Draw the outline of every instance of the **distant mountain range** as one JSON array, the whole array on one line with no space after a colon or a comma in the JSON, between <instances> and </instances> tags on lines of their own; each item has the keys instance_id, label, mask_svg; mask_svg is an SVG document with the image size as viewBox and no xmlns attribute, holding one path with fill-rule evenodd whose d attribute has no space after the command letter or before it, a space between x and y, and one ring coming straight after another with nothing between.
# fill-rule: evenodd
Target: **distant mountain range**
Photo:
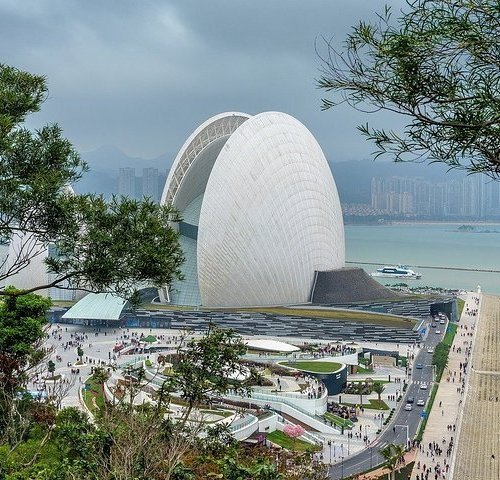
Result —
<instances>
[{"instance_id":1,"label":"distant mountain range","mask_svg":"<svg viewBox=\"0 0 500 480\"><path fill-rule=\"evenodd\" d=\"M388 177L392 176L411 177L421 177L432 182L440 182L455 178L460 179L464 177L464 172L452 171L448 172L446 167L439 164L432 165L409 163L397 163L368 160L357 160L333 163L331 166L340 197L342 203L371 203L371 178L376 177ZM147 159L128 156L117 148L110 146L104 146L99 149L81 154L82 158L88 163L90 170L74 187L77 193L100 193L107 197L118 192L118 180L119 168L131 167L136 169L136 175L141 177L143 168L157 168L161 176L165 175L171 166L176 154L169 152L152 159Z\"/></svg>"}]
</instances>

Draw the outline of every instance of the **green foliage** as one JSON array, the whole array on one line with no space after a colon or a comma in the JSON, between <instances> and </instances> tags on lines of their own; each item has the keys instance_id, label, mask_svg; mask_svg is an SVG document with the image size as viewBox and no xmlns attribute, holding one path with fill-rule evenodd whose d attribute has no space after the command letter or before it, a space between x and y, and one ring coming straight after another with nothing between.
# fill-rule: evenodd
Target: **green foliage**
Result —
<instances>
[{"instance_id":1,"label":"green foliage","mask_svg":"<svg viewBox=\"0 0 500 480\"><path fill-rule=\"evenodd\" d=\"M18 250L22 252L0 277L4 281L28 266L31 260L51 246L56 254L45 260L48 269L55 279L47 285L36 285L26 291L11 291L0 289L0 295L17 295L52 286L60 288L80 288L92 291L108 291L136 301L135 285L146 283L158 287L163 287L179 276L183 257L178 240L178 234L171 223L179 220L179 215L171 205L159 206L148 200L141 202L125 198L114 198L108 203L100 195L74 195L69 186L78 181L87 168L69 141L63 137L59 125L48 125L33 133L22 125L28 114L39 110L48 93L45 78L0 64L0 238L12 239L19 243Z\"/></svg>"},{"instance_id":2,"label":"green foliage","mask_svg":"<svg viewBox=\"0 0 500 480\"><path fill-rule=\"evenodd\" d=\"M342 364L334 362L318 361L295 361L291 362L279 362L280 365L284 365L293 368L297 370L310 372L317 373L332 373L338 370L342 367Z\"/></svg>"},{"instance_id":3,"label":"green foliage","mask_svg":"<svg viewBox=\"0 0 500 480\"><path fill-rule=\"evenodd\" d=\"M168 377L167 382L171 391L175 390L181 392L181 397L186 400L190 408L209 402L212 395L222 395L232 389L242 393L248 392L244 380L235 380L234 376L244 378L249 372L247 368L240 363L240 357L247 351L241 337L230 330L223 330L211 325L206 335L198 340L192 340L178 350L177 357L177 362L174 366L174 374Z\"/></svg>"},{"instance_id":4,"label":"green foliage","mask_svg":"<svg viewBox=\"0 0 500 480\"><path fill-rule=\"evenodd\" d=\"M457 330L457 325L450 323L447 331L442 341L435 347L432 359L432 364L436 365L436 381L440 382L443 372L446 367L448 360L449 352L455 335Z\"/></svg>"},{"instance_id":5,"label":"green foliage","mask_svg":"<svg viewBox=\"0 0 500 480\"><path fill-rule=\"evenodd\" d=\"M391 471L390 477L394 479L394 471L401 462L401 460L404 455L404 448L402 445L394 444L389 444L380 450L380 452L385 460L384 465Z\"/></svg>"},{"instance_id":6,"label":"green foliage","mask_svg":"<svg viewBox=\"0 0 500 480\"><path fill-rule=\"evenodd\" d=\"M310 452L319 450L316 446L308 442L298 439L293 439L291 438L281 431L277 430L271 432L266 435L267 440L289 450L304 452L308 451Z\"/></svg>"},{"instance_id":7,"label":"green foliage","mask_svg":"<svg viewBox=\"0 0 500 480\"><path fill-rule=\"evenodd\" d=\"M452 168L460 168L470 173L483 172L495 178L500 177L500 129L499 34L500 3L496 0L421 0L407 2L406 9L395 22L389 7L380 15L377 23L360 22L348 36L341 51L336 50L331 42L326 42L327 52L323 57L322 74L318 82L319 87L333 94L333 98L323 100L323 108L327 109L344 102L366 113L385 110L399 114L406 122L403 133L374 128L364 125L358 129L376 145L376 156L387 154L397 161L426 160L445 163Z\"/></svg>"},{"instance_id":8,"label":"green foliage","mask_svg":"<svg viewBox=\"0 0 500 480\"><path fill-rule=\"evenodd\" d=\"M46 358L46 352L41 348L46 337L44 329L46 322L46 313L50 305L50 300L32 294L19 297L7 297L0 305L0 440L5 439L11 443L18 441L29 420L32 401L28 396L20 396L29 379L28 373L41 363ZM6 291L15 292L13 288L9 287Z\"/></svg>"},{"instance_id":9,"label":"green foliage","mask_svg":"<svg viewBox=\"0 0 500 480\"><path fill-rule=\"evenodd\" d=\"M50 374L53 374L55 370L55 363L51 360L50 359L48 363L48 367L47 369Z\"/></svg>"}]
</instances>

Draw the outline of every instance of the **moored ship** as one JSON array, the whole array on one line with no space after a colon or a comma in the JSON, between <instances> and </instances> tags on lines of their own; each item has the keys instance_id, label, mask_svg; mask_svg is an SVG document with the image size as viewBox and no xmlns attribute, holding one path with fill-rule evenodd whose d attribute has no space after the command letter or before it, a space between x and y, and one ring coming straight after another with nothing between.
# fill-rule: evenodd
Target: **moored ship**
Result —
<instances>
[{"instance_id":1,"label":"moored ship","mask_svg":"<svg viewBox=\"0 0 500 480\"><path fill-rule=\"evenodd\" d=\"M397 278L412 279L420 279L422 275L410 269L408 265L399 265L395 266L385 266L376 270L376 272L370 273L372 277Z\"/></svg>"}]
</instances>

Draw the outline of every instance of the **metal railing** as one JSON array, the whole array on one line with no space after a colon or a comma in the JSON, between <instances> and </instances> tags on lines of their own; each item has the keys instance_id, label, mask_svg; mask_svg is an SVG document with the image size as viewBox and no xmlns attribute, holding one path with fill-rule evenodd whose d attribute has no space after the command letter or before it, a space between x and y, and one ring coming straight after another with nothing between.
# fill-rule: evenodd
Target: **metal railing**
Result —
<instances>
[{"instance_id":1,"label":"metal railing","mask_svg":"<svg viewBox=\"0 0 500 480\"><path fill-rule=\"evenodd\" d=\"M241 418L236 420L229 425L229 430L233 433L239 430L241 430L250 425L259 421L258 420L254 415L245 415L245 416Z\"/></svg>"}]
</instances>

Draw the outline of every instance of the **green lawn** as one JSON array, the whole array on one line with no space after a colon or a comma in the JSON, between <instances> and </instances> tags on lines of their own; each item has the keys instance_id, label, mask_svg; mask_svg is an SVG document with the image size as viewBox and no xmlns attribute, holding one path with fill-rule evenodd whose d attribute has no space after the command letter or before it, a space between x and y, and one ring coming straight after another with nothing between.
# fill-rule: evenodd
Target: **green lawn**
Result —
<instances>
[{"instance_id":1,"label":"green lawn","mask_svg":"<svg viewBox=\"0 0 500 480\"><path fill-rule=\"evenodd\" d=\"M103 409L105 405L105 401L103 395L102 389L102 385L96 382L93 377L88 378L84 384L89 387L83 390L83 399L87 407L92 413L96 413L96 405L98 409ZM95 397L95 401L93 400Z\"/></svg>"},{"instance_id":2,"label":"green lawn","mask_svg":"<svg viewBox=\"0 0 500 480\"><path fill-rule=\"evenodd\" d=\"M389 410L390 409L388 405L382 400L380 401L380 405L378 399L369 399L367 404L363 403L362 407L365 409L385 410ZM342 405L352 406L356 406L357 404L343 402Z\"/></svg>"},{"instance_id":3,"label":"green lawn","mask_svg":"<svg viewBox=\"0 0 500 480\"><path fill-rule=\"evenodd\" d=\"M282 431L276 430L271 432L266 435L267 440L284 448L288 450L298 451L303 452L308 451L313 452L318 450L318 447L312 444L299 439L294 440L286 435Z\"/></svg>"},{"instance_id":4,"label":"green lawn","mask_svg":"<svg viewBox=\"0 0 500 480\"><path fill-rule=\"evenodd\" d=\"M353 422L347 419L342 418L329 412L326 412L323 416L328 422L331 422L335 425L341 427L348 428L352 428L354 424L353 423Z\"/></svg>"},{"instance_id":5,"label":"green lawn","mask_svg":"<svg viewBox=\"0 0 500 480\"><path fill-rule=\"evenodd\" d=\"M447 331L443 339L443 343L447 345L451 346L458 327L457 324L453 323L449 323L448 326Z\"/></svg>"},{"instance_id":6,"label":"green lawn","mask_svg":"<svg viewBox=\"0 0 500 480\"><path fill-rule=\"evenodd\" d=\"M372 373L375 371L372 369L363 367L358 365L357 368L357 372L355 373Z\"/></svg>"},{"instance_id":7,"label":"green lawn","mask_svg":"<svg viewBox=\"0 0 500 480\"><path fill-rule=\"evenodd\" d=\"M293 368L297 370L305 371L315 373L331 373L335 372L341 368L342 364L334 362L307 361L306 361L299 361L295 362L278 362L279 365L281 365Z\"/></svg>"}]
</instances>

